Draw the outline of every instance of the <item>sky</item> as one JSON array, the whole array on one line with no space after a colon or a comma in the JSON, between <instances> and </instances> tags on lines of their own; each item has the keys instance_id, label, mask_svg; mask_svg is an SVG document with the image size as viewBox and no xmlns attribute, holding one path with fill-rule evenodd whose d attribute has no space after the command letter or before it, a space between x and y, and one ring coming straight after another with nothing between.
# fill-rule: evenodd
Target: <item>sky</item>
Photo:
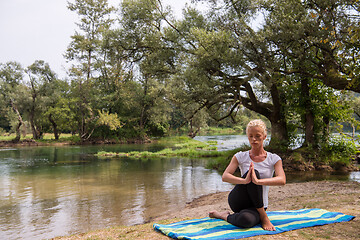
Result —
<instances>
[{"instance_id":1,"label":"sky","mask_svg":"<svg viewBox=\"0 0 360 240\"><path fill-rule=\"evenodd\" d=\"M71 40L70 36L74 34L77 27L74 23L78 21L78 16L66 8L68 0L0 0L0 63L5 63L9 61L14 61L18 62L25 68L35 62L35 60L43 60L49 64L52 70L56 72L60 78L66 76L66 62L63 56ZM182 9L186 3L190 3L190 0L163 0L164 3L171 6L177 16L181 16ZM109 3L116 6L120 3L120 0L109 0Z\"/></svg>"}]
</instances>

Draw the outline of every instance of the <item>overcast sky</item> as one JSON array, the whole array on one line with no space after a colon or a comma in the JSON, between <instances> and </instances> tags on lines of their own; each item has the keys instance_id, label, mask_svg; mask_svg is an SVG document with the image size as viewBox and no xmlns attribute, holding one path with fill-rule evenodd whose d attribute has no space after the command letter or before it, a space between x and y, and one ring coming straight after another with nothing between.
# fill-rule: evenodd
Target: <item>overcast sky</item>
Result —
<instances>
[{"instance_id":1,"label":"overcast sky","mask_svg":"<svg viewBox=\"0 0 360 240\"><path fill-rule=\"evenodd\" d=\"M79 21L76 14L67 9L67 0L0 0L0 63L4 63L10 61L16 61L21 63L24 68L30 65L36 60L43 60L49 63L51 68L61 77L65 76L64 66L66 66L66 62L63 56L70 41L70 36L74 34L76 27L75 22ZM171 5L177 15L181 16L181 9L191 0L164 0L165 4ZM109 2L114 5L118 5L121 0L110 0Z\"/></svg>"}]
</instances>

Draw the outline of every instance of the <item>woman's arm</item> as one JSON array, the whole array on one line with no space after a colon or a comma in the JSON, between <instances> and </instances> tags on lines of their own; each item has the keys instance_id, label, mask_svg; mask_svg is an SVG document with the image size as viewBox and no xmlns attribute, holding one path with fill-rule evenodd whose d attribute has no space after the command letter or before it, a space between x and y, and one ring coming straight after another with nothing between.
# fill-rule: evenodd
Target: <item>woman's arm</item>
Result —
<instances>
[{"instance_id":1,"label":"woman's arm","mask_svg":"<svg viewBox=\"0 0 360 240\"><path fill-rule=\"evenodd\" d=\"M258 179L256 176L255 171L252 171L252 182L258 185L276 186L277 185L285 185L286 183L286 178L285 173L283 169L282 160L278 160L274 166L275 170L275 177L263 179Z\"/></svg>"},{"instance_id":2,"label":"woman's arm","mask_svg":"<svg viewBox=\"0 0 360 240\"><path fill-rule=\"evenodd\" d=\"M238 167L239 165L239 164L235 156L232 157L231 161L225 170L222 176L222 180L225 182L231 183L234 184L247 184L251 182L251 174L247 174L246 178L237 177L233 175ZM251 164L249 169L249 173L251 173L251 169L253 169L253 164Z\"/></svg>"}]
</instances>

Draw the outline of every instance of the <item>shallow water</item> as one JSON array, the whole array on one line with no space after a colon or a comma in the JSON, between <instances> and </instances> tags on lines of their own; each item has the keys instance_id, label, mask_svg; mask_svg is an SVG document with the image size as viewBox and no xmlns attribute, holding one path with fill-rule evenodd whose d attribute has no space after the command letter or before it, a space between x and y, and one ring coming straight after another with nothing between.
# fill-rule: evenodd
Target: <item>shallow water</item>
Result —
<instances>
[{"instance_id":1,"label":"shallow water","mask_svg":"<svg viewBox=\"0 0 360 240\"><path fill-rule=\"evenodd\" d=\"M42 239L82 232L117 225L130 225L142 223L152 217L184 207L185 203L199 196L210 193L230 189L230 184L222 183L219 173L203 168L206 160L196 159L158 159L154 160L146 159L136 160L123 158L119 159L112 158L99 159L90 155L100 149L110 151L114 148L118 150L125 146L98 147L94 146L82 147L53 147L17 148L0 149L0 239Z\"/></svg>"},{"instance_id":2,"label":"shallow water","mask_svg":"<svg viewBox=\"0 0 360 240\"><path fill-rule=\"evenodd\" d=\"M98 158L92 154L101 151L109 151L124 152L136 150L157 151L165 146L148 144L144 145L77 146L6 148L0 149L0 239L41 239L72 234L117 225L130 225L143 223L153 217L183 208L187 202L202 195L231 189L232 185L222 182L219 172L205 168L208 159L188 159L184 158L158 159ZM358 172L349 174L335 175L313 174L315 173L287 174L288 182L329 179L354 180L359 181L360 176ZM241 142L242 136L218 136L220 149L230 149Z\"/></svg>"}]
</instances>

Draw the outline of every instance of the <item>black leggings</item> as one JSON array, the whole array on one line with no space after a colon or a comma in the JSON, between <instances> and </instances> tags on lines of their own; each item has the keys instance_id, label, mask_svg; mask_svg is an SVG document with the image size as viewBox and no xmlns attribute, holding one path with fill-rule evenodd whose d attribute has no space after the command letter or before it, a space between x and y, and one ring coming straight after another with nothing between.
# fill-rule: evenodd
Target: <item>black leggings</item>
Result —
<instances>
[{"instance_id":1,"label":"black leggings","mask_svg":"<svg viewBox=\"0 0 360 240\"><path fill-rule=\"evenodd\" d=\"M238 227L247 228L253 227L260 222L260 216L256 208L263 208L263 195L262 186L251 182L248 184L240 184L236 185L229 195L228 198L229 205L234 213L229 215L226 221ZM258 179L260 179L259 171L255 170L255 173ZM241 177L246 178L248 171Z\"/></svg>"}]
</instances>

